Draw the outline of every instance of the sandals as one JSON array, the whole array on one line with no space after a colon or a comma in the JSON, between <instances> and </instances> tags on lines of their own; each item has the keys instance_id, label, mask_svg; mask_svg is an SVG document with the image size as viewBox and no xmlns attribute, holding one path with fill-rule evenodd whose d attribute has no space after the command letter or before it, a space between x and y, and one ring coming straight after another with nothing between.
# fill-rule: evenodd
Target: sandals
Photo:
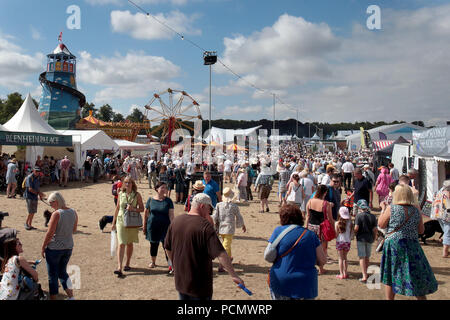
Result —
<instances>
[{"instance_id":1,"label":"sandals","mask_svg":"<svg viewBox=\"0 0 450 320\"><path fill-rule=\"evenodd\" d=\"M131 267L127 266L125 266L124 269L124 271L130 271L131 269Z\"/></svg>"},{"instance_id":2,"label":"sandals","mask_svg":"<svg viewBox=\"0 0 450 320\"><path fill-rule=\"evenodd\" d=\"M366 283L367 281L367 279L360 278L359 281L360 282L362 283Z\"/></svg>"},{"instance_id":3,"label":"sandals","mask_svg":"<svg viewBox=\"0 0 450 320\"><path fill-rule=\"evenodd\" d=\"M340 280L345 279L345 277L341 275L336 275L337 280L338 279L342 279Z\"/></svg>"},{"instance_id":4,"label":"sandals","mask_svg":"<svg viewBox=\"0 0 450 320\"><path fill-rule=\"evenodd\" d=\"M115 270L114 273L115 274L120 278L122 278L124 276L122 272L122 271L119 270Z\"/></svg>"},{"instance_id":5,"label":"sandals","mask_svg":"<svg viewBox=\"0 0 450 320\"><path fill-rule=\"evenodd\" d=\"M149 264L149 268L156 268L156 264L152 262Z\"/></svg>"}]
</instances>

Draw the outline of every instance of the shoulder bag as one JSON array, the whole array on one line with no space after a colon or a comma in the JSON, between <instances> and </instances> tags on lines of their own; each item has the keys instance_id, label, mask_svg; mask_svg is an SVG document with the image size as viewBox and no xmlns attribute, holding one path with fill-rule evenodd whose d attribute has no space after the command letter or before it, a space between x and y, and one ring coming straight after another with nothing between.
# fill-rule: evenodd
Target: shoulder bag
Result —
<instances>
[{"instance_id":1,"label":"shoulder bag","mask_svg":"<svg viewBox=\"0 0 450 320\"><path fill-rule=\"evenodd\" d=\"M307 227L306 229L305 227L303 232L292 246L291 248L281 255L275 258L275 260L273 261L273 265L274 264L280 259L289 254L300 241L307 231ZM269 268L267 281L269 288L270 286L270 270ZM280 238L281 234L280 234L274 242ZM283 234L283 236L288 232L288 231ZM289 230L289 231L293 229L293 228ZM287 229L283 230L286 231ZM295 228L296 224L294 227ZM276 250L275 253L276 255Z\"/></svg>"},{"instance_id":2,"label":"shoulder bag","mask_svg":"<svg viewBox=\"0 0 450 320\"><path fill-rule=\"evenodd\" d=\"M323 208L324 220L320 225L320 230L323 236L323 239L328 242L336 238L336 234L335 229L332 225L327 216L327 201L324 200L323 204Z\"/></svg>"},{"instance_id":3,"label":"shoulder bag","mask_svg":"<svg viewBox=\"0 0 450 320\"><path fill-rule=\"evenodd\" d=\"M123 223L125 228L139 228L143 226L143 221L140 212L128 210L129 209L125 209L123 216ZM127 199L127 204L129 204L128 195L126 195Z\"/></svg>"},{"instance_id":4,"label":"shoulder bag","mask_svg":"<svg viewBox=\"0 0 450 320\"><path fill-rule=\"evenodd\" d=\"M403 208L405 212L406 218L404 222L399 226L392 231L388 233L379 241L378 242L376 250L376 252L380 252L383 250L385 239L389 236L390 236L396 232L397 232L406 224L410 217L408 214L408 212L404 206L403 207Z\"/></svg>"}]
</instances>

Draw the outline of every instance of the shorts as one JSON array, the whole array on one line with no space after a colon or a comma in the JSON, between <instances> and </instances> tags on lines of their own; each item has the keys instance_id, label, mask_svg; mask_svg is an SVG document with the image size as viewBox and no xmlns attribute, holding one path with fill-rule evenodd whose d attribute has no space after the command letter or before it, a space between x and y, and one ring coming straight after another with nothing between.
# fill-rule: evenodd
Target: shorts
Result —
<instances>
[{"instance_id":1,"label":"shorts","mask_svg":"<svg viewBox=\"0 0 450 320\"><path fill-rule=\"evenodd\" d=\"M36 200L26 199L28 213L30 214L34 214L38 212L37 211L38 200Z\"/></svg>"},{"instance_id":2,"label":"shorts","mask_svg":"<svg viewBox=\"0 0 450 320\"><path fill-rule=\"evenodd\" d=\"M271 190L269 186L265 185L260 185L259 190L259 199L261 200L265 199L268 199Z\"/></svg>"},{"instance_id":3,"label":"shorts","mask_svg":"<svg viewBox=\"0 0 450 320\"><path fill-rule=\"evenodd\" d=\"M336 241L336 250L341 251L349 251L351 246L351 242L346 242Z\"/></svg>"},{"instance_id":4,"label":"shorts","mask_svg":"<svg viewBox=\"0 0 450 320\"><path fill-rule=\"evenodd\" d=\"M370 243L363 241L357 241L358 258L359 257L361 258L366 257L370 257L371 253L372 243Z\"/></svg>"},{"instance_id":5,"label":"shorts","mask_svg":"<svg viewBox=\"0 0 450 320\"><path fill-rule=\"evenodd\" d=\"M450 222L446 222L440 219L438 220L444 233L443 238L443 245L445 245L449 246L450 244Z\"/></svg>"}]
</instances>

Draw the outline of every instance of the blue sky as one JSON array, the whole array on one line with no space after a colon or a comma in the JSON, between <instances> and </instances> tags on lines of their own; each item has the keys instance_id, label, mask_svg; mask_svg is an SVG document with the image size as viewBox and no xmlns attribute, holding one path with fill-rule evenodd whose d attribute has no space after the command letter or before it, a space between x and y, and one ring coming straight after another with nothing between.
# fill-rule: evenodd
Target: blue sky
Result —
<instances>
[{"instance_id":1,"label":"blue sky","mask_svg":"<svg viewBox=\"0 0 450 320\"><path fill-rule=\"evenodd\" d=\"M449 63L447 58L450 47L450 1L398 0L381 1L349 0L281 0L277 1L237 0L134 0L144 9L204 49L217 51L220 60L245 80L238 79L219 64L213 65L212 117L238 119L272 119L273 93L276 93L276 119L295 118L298 107L300 121L319 121L323 122L360 121L424 120L427 124L440 124L450 119ZM5 97L9 92L31 93L38 100L41 92L38 77L45 67L45 56L56 47L59 32L63 31L63 41L78 59L77 86L96 107L107 103L126 116L134 106L142 109L155 93L169 88L184 90L200 103L202 116L207 118L209 101L209 68L203 65L202 51L166 29L125 0L42 0L1 0L0 5L0 96ZM368 5L378 5L381 9L381 30L367 30ZM81 30L68 30L66 23L70 15L66 11L70 5L78 5L81 11ZM254 90L249 83L264 91Z\"/></svg>"}]
</instances>

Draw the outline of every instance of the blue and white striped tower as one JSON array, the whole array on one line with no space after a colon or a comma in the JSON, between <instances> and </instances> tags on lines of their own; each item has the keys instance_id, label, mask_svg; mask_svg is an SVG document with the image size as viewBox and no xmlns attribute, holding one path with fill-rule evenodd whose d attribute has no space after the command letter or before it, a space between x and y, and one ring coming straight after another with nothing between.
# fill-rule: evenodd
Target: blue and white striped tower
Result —
<instances>
[{"instance_id":1,"label":"blue and white striped tower","mask_svg":"<svg viewBox=\"0 0 450 320\"><path fill-rule=\"evenodd\" d=\"M40 114L53 128L62 130L67 129L74 129L76 123L80 117L80 112L85 103L85 96L77 90L76 81L76 58L62 42L62 34L59 35L59 44L53 52L47 55L47 71L40 74L39 80L43 88L38 110Z\"/></svg>"}]
</instances>

